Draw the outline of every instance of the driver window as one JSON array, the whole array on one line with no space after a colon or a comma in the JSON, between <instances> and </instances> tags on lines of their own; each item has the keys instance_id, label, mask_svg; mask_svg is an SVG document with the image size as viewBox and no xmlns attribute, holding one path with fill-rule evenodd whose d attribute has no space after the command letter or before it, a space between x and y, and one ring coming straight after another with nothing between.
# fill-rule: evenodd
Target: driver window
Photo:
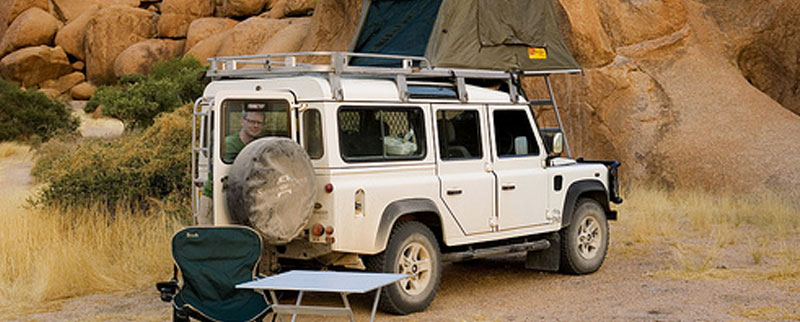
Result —
<instances>
[{"instance_id":1,"label":"driver window","mask_svg":"<svg viewBox=\"0 0 800 322\"><path fill-rule=\"evenodd\" d=\"M495 132L495 146L498 157L505 157L524 156L539 155L539 148L527 114L524 110L495 110L493 113L493 124Z\"/></svg>"}]
</instances>

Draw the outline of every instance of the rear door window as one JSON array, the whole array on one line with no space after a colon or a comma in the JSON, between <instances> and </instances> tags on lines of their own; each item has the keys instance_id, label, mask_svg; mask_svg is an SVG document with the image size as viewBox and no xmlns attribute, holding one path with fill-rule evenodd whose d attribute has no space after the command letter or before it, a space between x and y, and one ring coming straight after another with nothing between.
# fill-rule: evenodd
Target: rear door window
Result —
<instances>
[{"instance_id":1,"label":"rear door window","mask_svg":"<svg viewBox=\"0 0 800 322\"><path fill-rule=\"evenodd\" d=\"M290 130L289 103L284 100L227 100L222 103L222 124L223 137L219 149L224 163L231 164L238 153L243 147L241 139L236 138L243 131L247 131L257 139L265 136L290 137Z\"/></svg>"}]
</instances>

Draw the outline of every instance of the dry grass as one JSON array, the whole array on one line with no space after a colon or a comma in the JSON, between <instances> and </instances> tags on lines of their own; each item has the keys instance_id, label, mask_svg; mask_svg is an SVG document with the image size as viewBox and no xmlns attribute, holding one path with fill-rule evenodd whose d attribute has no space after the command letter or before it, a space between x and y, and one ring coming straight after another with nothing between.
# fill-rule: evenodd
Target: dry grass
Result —
<instances>
[{"instance_id":1,"label":"dry grass","mask_svg":"<svg viewBox=\"0 0 800 322\"><path fill-rule=\"evenodd\" d=\"M127 215L119 212L114 218L100 208L59 213L21 208L28 194L20 192L17 196L0 196L0 247L3 251L0 256L0 315L7 312L18 312L25 308L39 308L52 304L54 300L93 293L134 289L149 285L158 280L162 280L171 275L171 257L169 253L169 241L172 235L181 226L178 221L163 213Z\"/></svg>"},{"instance_id":2,"label":"dry grass","mask_svg":"<svg viewBox=\"0 0 800 322\"><path fill-rule=\"evenodd\" d=\"M665 270L653 274L678 279L707 278L728 278L740 276L796 283L800 283L800 250L791 246L800 242L800 204L767 194L745 196L695 190L679 190L667 191L635 184L627 191L627 199L620 209L622 214L620 224L626 233L616 236L628 250L621 253L638 254L633 250L648 251L661 248L669 255L665 260Z\"/></svg>"},{"instance_id":3,"label":"dry grass","mask_svg":"<svg viewBox=\"0 0 800 322\"><path fill-rule=\"evenodd\" d=\"M0 158L7 158L15 156L24 155L29 154L30 147L18 143L12 142L0 142Z\"/></svg>"},{"instance_id":4,"label":"dry grass","mask_svg":"<svg viewBox=\"0 0 800 322\"><path fill-rule=\"evenodd\" d=\"M774 306L768 306L746 307L738 306L733 309L735 314L752 320L771 321L795 321L800 320L800 311L796 310L791 310L786 308L772 305Z\"/></svg>"}]
</instances>

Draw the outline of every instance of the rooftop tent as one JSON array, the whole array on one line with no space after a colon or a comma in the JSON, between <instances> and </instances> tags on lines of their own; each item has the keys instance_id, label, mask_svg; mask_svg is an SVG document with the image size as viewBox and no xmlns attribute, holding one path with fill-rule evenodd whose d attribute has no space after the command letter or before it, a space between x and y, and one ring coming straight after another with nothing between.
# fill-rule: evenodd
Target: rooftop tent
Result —
<instances>
[{"instance_id":1,"label":"rooftop tent","mask_svg":"<svg viewBox=\"0 0 800 322\"><path fill-rule=\"evenodd\" d=\"M361 20L349 50L356 53L375 53L426 57L433 67L476 69L563 72L575 72L581 68L568 51L556 22L553 0L364 0ZM392 64L385 60L366 58L355 58L350 64L366 66L387 66Z\"/></svg>"}]
</instances>

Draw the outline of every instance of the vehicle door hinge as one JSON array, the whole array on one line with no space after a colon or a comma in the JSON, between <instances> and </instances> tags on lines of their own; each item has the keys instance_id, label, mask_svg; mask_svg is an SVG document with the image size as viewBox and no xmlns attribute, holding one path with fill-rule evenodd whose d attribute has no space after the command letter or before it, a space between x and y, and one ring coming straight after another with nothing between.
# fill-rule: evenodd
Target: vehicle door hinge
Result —
<instances>
[{"instance_id":1,"label":"vehicle door hinge","mask_svg":"<svg viewBox=\"0 0 800 322\"><path fill-rule=\"evenodd\" d=\"M489 225L493 232L494 231L498 231L498 226L497 219L495 216L491 216L489 220Z\"/></svg>"},{"instance_id":2,"label":"vehicle door hinge","mask_svg":"<svg viewBox=\"0 0 800 322\"><path fill-rule=\"evenodd\" d=\"M487 173L492 172L493 172L493 167L491 163L490 162L486 162L484 165L484 168Z\"/></svg>"}]
</instances>

